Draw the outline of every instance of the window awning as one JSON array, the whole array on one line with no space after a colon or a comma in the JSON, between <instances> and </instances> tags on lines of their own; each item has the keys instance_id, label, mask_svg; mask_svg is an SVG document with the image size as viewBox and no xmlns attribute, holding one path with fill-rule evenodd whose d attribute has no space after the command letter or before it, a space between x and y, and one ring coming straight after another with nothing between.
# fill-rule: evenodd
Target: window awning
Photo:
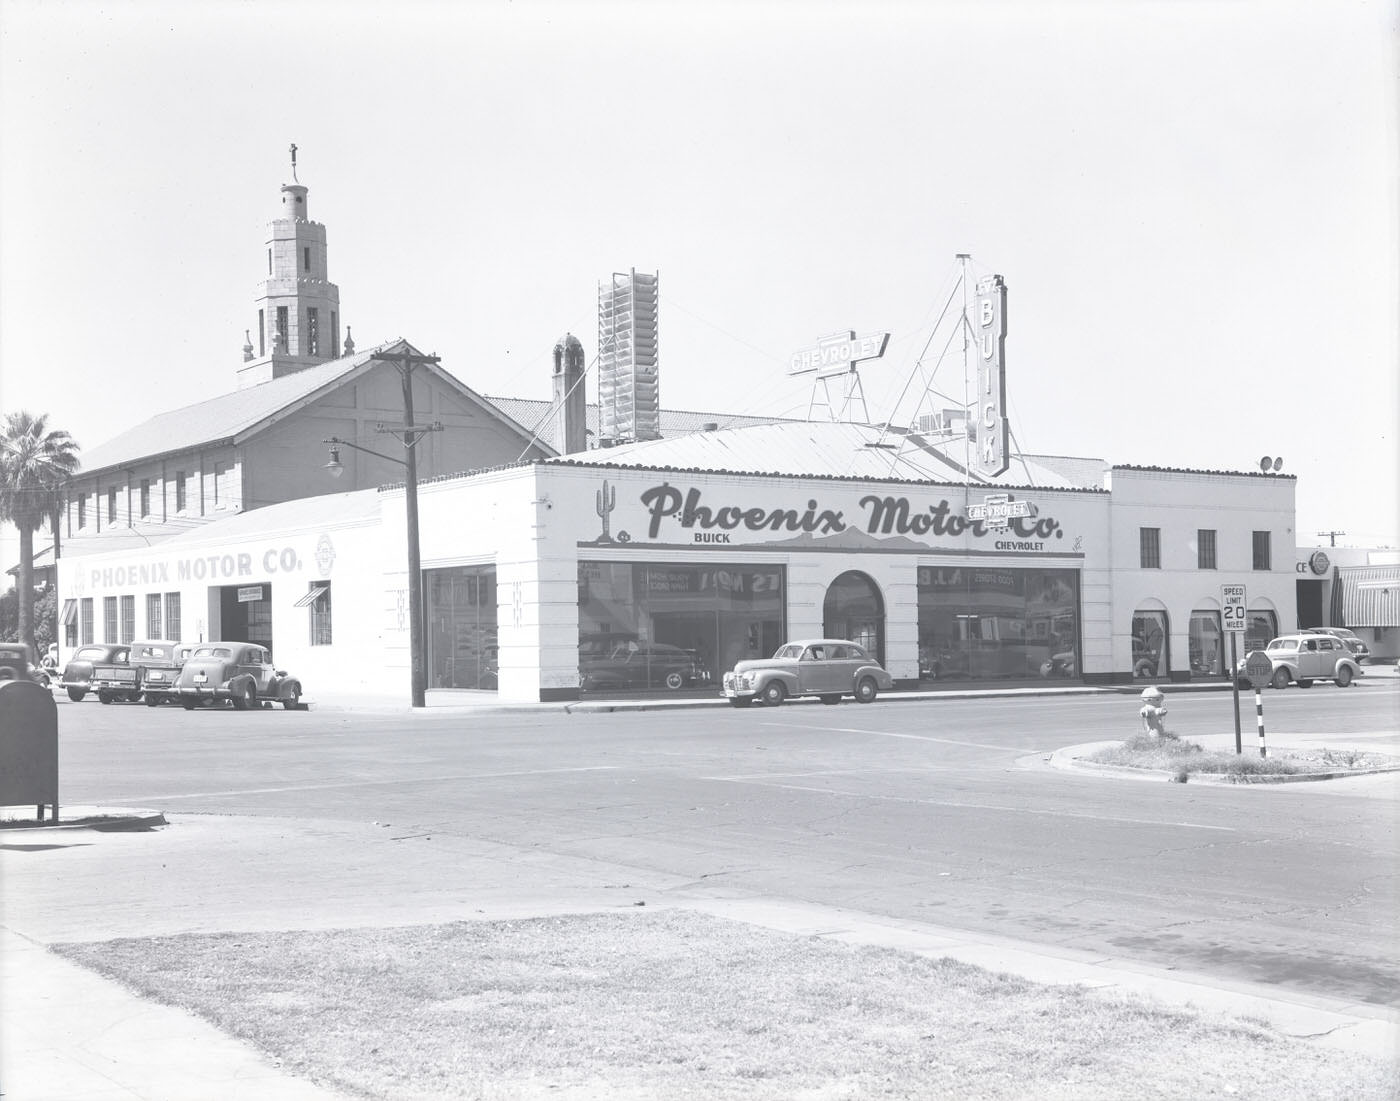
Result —
<instances>
[{"instance_id":1,"label":"window awning","mask_svg":"<svg viewBox=\"0 0 1400 1101\"><path fill-rule=\"evenodd\" d=\"M293 606L298 608L310 606L323 596L329 589L329 585L314 586L301 598L296 601Z\"/></svg>"},{"instance_id":2,"label":"window awning","mask_svg":"<svg viewBox=\"0 0 1400 1101\"><path fill-rule=\"evenodd\" d=\"M1338 579L1343 591L1342 606L1343 618L1347 627L1400 627L1400 565L1340 568Z\"/></svg>"},{"instance_id":3,"label":"window awning","mask_svg":"<svg viewBox=\"0 0 1400 1101\"><path fill-rule=\"evenodd\" d=\"M61 614L61 625L68 626L76 621L78 609L77 599L65 599Z\"/></svg>"}]
</instances>

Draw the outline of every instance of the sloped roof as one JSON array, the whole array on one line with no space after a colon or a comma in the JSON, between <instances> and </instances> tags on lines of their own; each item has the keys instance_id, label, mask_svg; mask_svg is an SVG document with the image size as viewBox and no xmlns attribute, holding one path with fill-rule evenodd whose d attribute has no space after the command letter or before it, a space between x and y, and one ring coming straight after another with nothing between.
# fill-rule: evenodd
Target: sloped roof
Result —
<instances>
[{"instance_id":1,"label":"sloped roof","mask_svg":"<svg viewBox=\"0 0 1400 1101\"><path fill-rule=\"evenodd\" d=\"M712 423L721 429L783 422L785 418L750 416L728 413L670 410L662 408L660 412L660 427L663 438L702 431ZM553 440L555 425L548 419L553 410L553 402L544 400L487 396L484 400L531 433L540 432L546 442ZM586 405L586 430L591 440L590 446L596 446L599 422L599 407L595 402Z\"/></svg>"},{"instance_id":2,"label":"sloped roof","mask_svg":"<svg viewBox=\"0 0 1400 1101\"><path fill-rule=\"evenodd\" d=\"M1102 482L1077 483L1030 457L1016 457L1006 473L992 480L966 472L962 460L964 446L961 439L936 441L912 434L905 436L876 426L836 422L793 422L694 433L674 438L625 445L555 458L548 462L690 471L750 473L870 480L985 484L1024 487L1102 490Z\"/></svg>"},{"instance_id":3,"label":"sloped roof","mask_svg":"<svg viewBox=\"0 0 1400 1101\"><path fill-rule=\"evenodd\" d=\"M374 367L373 356L389 350L418 353L407 340L397 339L337 360L330 361L259 384L156 415L83 454L81 475L177 452L229 442L237 442ZM488 414L518 432L522 426L441 367L426 365L423 369L433 373Z\"/></svg>"}]
</instances>

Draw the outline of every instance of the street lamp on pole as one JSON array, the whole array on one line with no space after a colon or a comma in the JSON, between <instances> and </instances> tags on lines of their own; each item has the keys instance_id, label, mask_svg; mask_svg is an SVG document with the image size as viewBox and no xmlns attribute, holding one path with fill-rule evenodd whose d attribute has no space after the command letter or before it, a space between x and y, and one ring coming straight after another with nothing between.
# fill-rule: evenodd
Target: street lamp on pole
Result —
<instances>
[{"instance_id":1,"label":"street lamp on pole","mask_svg":"<svg viewBox=\"0 0 1400 1101\"><path fill-rule=\"evenodd\" d=\"M391 363L401 375L404 407L404 424L391 426L378 424L375 430L401 436L405 457L398 459L333 436L323 441L330 446L330 460L324 467L335 478L344 473L338 450L343 447L368 453L405 467L411 680L411 704L416 709L426 705L426 679L423 602L418 515L416 445L429 433L444 430L440 422L424 425L414 424L412 373L417 366L425 364L437 365L441 357L408 352L379 352L370 357L374 360Z\"/></svg>"}]
</instances>

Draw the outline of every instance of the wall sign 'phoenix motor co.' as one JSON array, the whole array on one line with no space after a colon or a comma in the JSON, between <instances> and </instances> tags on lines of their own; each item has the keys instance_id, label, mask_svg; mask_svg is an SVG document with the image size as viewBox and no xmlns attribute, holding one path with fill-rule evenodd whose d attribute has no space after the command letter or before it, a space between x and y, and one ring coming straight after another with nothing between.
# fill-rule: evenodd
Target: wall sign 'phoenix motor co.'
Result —
<instances>
[{"instance_id":1,"label":"wall sign 'phoenix motor co.'","mask_svg":"<svg viewBox=\"0 0 1400 1101\"><path fill-rule=\"evenodd\" d=\"M838 545L848 542L839 536L860 535L865 542L903 537L924 543L953 538L990 539L990 549L1005 551L1042 551L1065 534L1060 522L1051 516L1029 515L1004 518L1005 526L1000 530L986 519L968 518L962 506L945 499L862 492L832 504L810 496L801 507L772 507L766 504L717 498L696 487L681 487L665 483L644 489L637 498L646 515L646 536L651 541L731 544L735 543L779 542L806 537Z\"/></svg>"}]
</instances>

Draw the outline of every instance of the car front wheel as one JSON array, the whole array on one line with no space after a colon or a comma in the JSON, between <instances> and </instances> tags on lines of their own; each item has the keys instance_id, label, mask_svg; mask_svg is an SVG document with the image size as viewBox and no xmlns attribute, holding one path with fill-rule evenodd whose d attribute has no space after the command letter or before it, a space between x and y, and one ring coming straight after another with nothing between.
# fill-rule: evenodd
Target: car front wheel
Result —
<instances>
[{"instance_id":1,"label":"car front wheel","mask_svg":"<svg viewBox=\"0 0 1400 1101\"><path fill-rule=\"evenodd\" d=\"M775 707L782 704L786 696L786 692L781 682L775 680L766 685L762 691L761 697L765 705Z\"/></svg>"},{"instance_id":2,"label":"car front wheel","mask_svg":"<svg viewBox=\"0 0 1400 1101\"><path fill-rule=\"evenodd\" d=\"M86 692L84 689L74 688L67 688L67 694L71 701L75 702L80 702L85 698Z\"/></svg>"},{"instance_id":3,"label":"car front wheel","mask_svg":"<svg viewBox=\"0 0 1400 1101\"><path fill-rule=\"evenodd\" d=\"M300 688L293 688L283 700L283 706L285 710L298 710L300 707Z\"/></svg>"},{"instance_id":4,"label":"car front wheel","mask_svg":"<svg viewBox=\"0 0 1400 1101\"><path fill-rule=\"evenodd\" d=\"M1336 680L1337 686L1342 688L1349 687L1352 681L1352 673L1349 667L1343 667L1338 673Z\"/></svg>"},{"instance_id":5,"label":"car front wheel","mask_svg":"<svg viewBox=\"0 0 1400 1101\"><path fill-rule=\"evenodd\" d=\"M1290 678L1288 671L1284 668L1279 668L1274 673L1271 681L1273 688L1281 690L1287 688Z\"/></svg>"},{"instance_id":6,"label":"car front wheel","mask_svg":"<svg viewBox=\"0 0 1400 1101\"><path fill-rule=\"evenodd\" d=\"M113 702L113 694L104 691L98 693L98 698L100 703L105 705Z\"/></svg>"},{"instance_id":7,"label":"car front wheel","mask_svg":"<svg viewBox=\"0 0 1400 1101\"><path fill-rule=\"evenodd\" d=\"M868 676L860 680L855 689L855 697L858 703L867 704L872 702L877 698L878 690L875 681Z\"/></svg>"}]
</instances>

